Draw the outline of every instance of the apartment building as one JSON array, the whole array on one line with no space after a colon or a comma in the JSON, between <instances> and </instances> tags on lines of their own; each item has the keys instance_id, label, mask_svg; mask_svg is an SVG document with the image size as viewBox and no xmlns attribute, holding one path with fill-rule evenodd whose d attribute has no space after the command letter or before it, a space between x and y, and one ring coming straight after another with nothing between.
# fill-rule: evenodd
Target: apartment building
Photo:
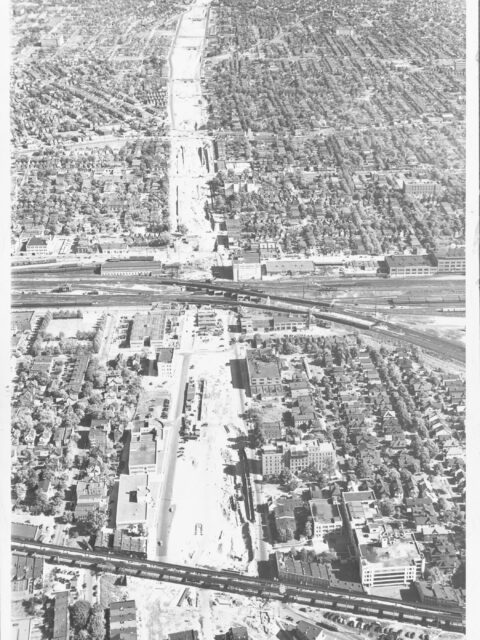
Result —
<instances>
[{"instance_id":1,"label":"apartment building","mask_svg":"<svg viewBox=\"0 0 480 640\"><path fill-rule=\"evenodd\" d=\"M286 466L285 453L282 446L272 446L263 446L260 454L262 471L262 475L266 477L271 476L278 476Z\"/></svg>"},{"instance_id":2,"label":"apartment building","mask_svg":"<svg viewBox=\"0 0 480 640\"><path fill-rule=\"evenodd\" d=\"M336 464L336 457L334 449L331 443L314 441L302 443L297 445L285 444L272 445L263 447L260 454L262 466L262 472L263 476L278 475L286 466L294 473L298 472L311 465L320 471L325 470L329 470Z\"/></svg>"},{"instance_id":3,"label":"apartment building","mask_svg":"<svg viewBox=\"0 0 480 640\"><path fill-rule=\"evenodd\" d=\"M318 471L329 470L336 464L336 455L332 443L328 442L311 441L302 443L297 445L291 445L289 450L288 465L292 473L296 473L311 465L313 465Z\"/></svg>"},{"instance_id":4,"label":"apartment building","mask_svg":"<svg viewBox=\"0 0 480 640\"><path fill-rule=\"evenodd\" d=\"M403 180L403 190L405 194L415 196L424 197L433 196L437 194L438 190L438 186L436 182L430 180L424 179Z\"/></svg>"},{"instance_id":5,"label":"apartment building","mask_svg":"<svg viewBox=\"0 0 480 640\"><path fill-rule=\"evenodd\" d=\"M281 374L281 370L279 360L270 349L253 349L246 352L246 359L247 371L251 394L256 395L260 394L263 397L271 397L282 393Z\"/></svg>"}]
</instances>

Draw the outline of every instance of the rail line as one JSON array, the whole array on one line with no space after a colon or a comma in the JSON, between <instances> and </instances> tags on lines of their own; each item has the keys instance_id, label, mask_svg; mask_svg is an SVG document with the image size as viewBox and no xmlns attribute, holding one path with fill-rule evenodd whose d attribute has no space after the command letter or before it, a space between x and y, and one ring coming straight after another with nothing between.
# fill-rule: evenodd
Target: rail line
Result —
<instances>
[{"instance_id":1,"label":"rail line","mask_svg":"<svg viewBox=\"0 0 480 640\"><path fill-rule=\"evenodd\" d=\"M462 633L465 629L464 610L458 607L447 611L436 607L344 591L282 582L263 579L233 571L219 570L138 559L120 554L88 551L28 540L14 537L11 546L13 551L42 557L47 561L57 563L68 563L93 570L177 583L205 589L238 593L252 597L269 598L289 602L307 604L311 606L398 620L415 624L438 627Z\"/></svg>"},{"instance_id":2,"label":"rail line","mask_svg":"<svg viewBox=\"0 0 480 640\"><path fill-rule=\"evenodd\" d=\"M333 307L331 300L326 301L310 300L297 297L278 295L247 288L201 281L194 281L175 278L161 278L148 278L149 283L154 284L178 286L190 291L203 290L207 292L222 292L227 296L231 296L231 301L225 296L221 302L213 296L207 299L196 299L192 296L188 298L179 296L176 300L196 304L210 304L230 306L242 305L271 310L302 313L310 313L315 317L362 329L374 329L378 323L376 319L340 306ZM410 343L425 349L443 357L447 357L463 365L465 361L465 350L463 345L429 335L423 332L401 327L390 322L382 322L383 328L375 333L379 335ZM141 298L151 300L156 293L145 291L139 291L136 297L136 302ZM119 294L117 300L111 301L121 306L126 294ZM13 306L28 307L26 302L14 300ZM106 305L99 295L94 303L99 306ZM272 300L280 302L289 307L270 304ZM67 298L66 304L75 304ZM135 299L128 302L135 305ZM260 303L263 298L267 304ZM240 296L245 299L240 301ZM109 296L114 298L118 296Z\"/></svg>"}]
</instances>

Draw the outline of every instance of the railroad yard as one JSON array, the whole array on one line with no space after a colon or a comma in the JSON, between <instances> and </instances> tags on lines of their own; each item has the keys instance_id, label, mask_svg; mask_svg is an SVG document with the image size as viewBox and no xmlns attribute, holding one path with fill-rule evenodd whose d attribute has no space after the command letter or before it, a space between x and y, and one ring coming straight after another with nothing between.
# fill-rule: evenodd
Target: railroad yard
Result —
<instances>
[{"instance_id":1,"label":"railroad yard","mask_svg":"<svg viewBox=\"0 0 480 640\"><path fill-rule=\"evenodd\" d=\"M14 2L12 17L11 426L11 591L14 640L461 640L467 632L466 599L466 293L464 151L465 72L464 11L454 0L390 2L382 0L192 0L44 2Z\"/></svg>"}]
</instances>

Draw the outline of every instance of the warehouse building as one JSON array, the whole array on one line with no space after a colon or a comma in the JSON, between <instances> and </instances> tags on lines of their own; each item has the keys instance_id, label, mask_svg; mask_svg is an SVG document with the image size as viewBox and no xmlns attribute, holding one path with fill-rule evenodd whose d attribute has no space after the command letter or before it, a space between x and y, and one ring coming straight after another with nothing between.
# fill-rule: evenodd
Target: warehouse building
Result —
<instances>
[{"instance_id":1,"label":"warehouse building","mask_svg":"<svg viewBox=\"0 0 480 640\"><path fill-rule=\"evenodd\" d=\"M373 491L362 491L358 492L342 492L342 507L344 511L344 522L357 558L358 566L362 585L366 588L379 586L406 585L420 578L425 570L425 560L423 554L420 550L414 535L381 515Z\"/></svg>"},{"instance_id":2,"label":"warehouse building","mask_svg":"<svg viewBox=\"0 0 480 640\"><path fill-rule=\"evenodd\" d=\"M129 475L140 474L155 473L157 469L157 445L155 433L153 432L144 433L139 429L135 429L131 431L131 439L128 446L128 471Z\"/></svg>"},{"instance_id":3,"label":"warehouse building","mask_svg":"<svg viewBox=\"0 0 480 640\"><path fill-rule=\"evenodd\" d=\"M106 276L114 277L119 276L125 277L146 276L151 276L163 274L164 272L162 263L147 259L141 260L114 260L103 263L100 268L100 274Z\"/></svg>"},{"instance_id":4,"label":"warehouse building","mask_svg":"<svg viewBox=\"0 0 480 640\"><path fill-rule=\"evenodd\" d=\"M310 260L270 260L265 262L265 268L267 276L274 275L286 275L288 276L310 274L314 272L314 263Z\"/></svg>"},{"instance_id":5,"label":"warehouse building","mask_svg":"<svg viewBox=\"0 0 480 640\"><path fill-rule=\"evenodd\" d=\"M233 258L233 281L242 281L252 279L261 279L261 264L259 251L255 252L246 252Z\"/></svg>"},{"instance_id":6,"label":"warehouse building","mask_svg":"<svg viewBox=\"0 0 480 640\"><path fill-rule=\"evenodd\" d=\"M430 255L395 255L385 257L385 261L387 273L390 277L430 276L436 274L438 270L435 258Z\"/></svg>"},{"instance_id":7,"label":"warehouse building","mask_svg":"<svg viewBox=\"0 0 480 640\"><path fill-rule=\"evenodd\" d=\"M149 508L152 499L151 495L149 482L147 474L143 474L129 475L121 474L119 478L119 485L116 514L116 528L144 525L146 524Z\"/></svg>"},{"instance_id":8,"label":"warehouse building","mask_svg":"<svg viewBox=\"0 0 480 640\"><path fill-rule=\"evenodd\" d=\"M434 254L434 259L437 265L438 273L455 273L464 274L466 270L465 248L457 248L455 249L450 249L441 253L439 252Z\"/></svg>"},{"instance_id":9,"label":"warehouse building","mask_svg":"<svg viewBox=\"0 0 480 640\"><path fill-rule=\"evenodd\" d=\"M130 347L136 350L140 350L144 347L153 347L157 349L164 347L179 347L180 323L180 311L175 309L163 309L165 310L145 313L138 313L134 316L130 333Z\"/></svg>"}]
</instances>

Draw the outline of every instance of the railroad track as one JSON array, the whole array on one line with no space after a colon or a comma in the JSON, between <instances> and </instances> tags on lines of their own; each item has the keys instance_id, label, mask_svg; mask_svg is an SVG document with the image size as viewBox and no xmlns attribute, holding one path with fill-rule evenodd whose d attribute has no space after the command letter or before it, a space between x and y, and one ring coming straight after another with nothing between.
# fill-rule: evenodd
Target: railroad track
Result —
<instances>
[{"instance_id":1,"label":"railroad track","mask_svg":"<svg viewBox=\"0 0 480 640\"><path fill-rule=\"evenodd\" d=\"M195 304L210 304L220 306L249 306L274 311L305 313L311 312L313 316L362 329L375 329L376 319L354 311L335 306L335 313L328 313L332 308L332 301L320 301L288 296L272 295L257 290L217 284L184 280L176 278L164 278L154 279L150 278L148 283L183 287L187 290L213 292L213 296L174 296L169 299ZM385 336L422 347L438 355L449 358L464 365L465 361L465 349L462 345L418 331L401 327L385 321L384 329L376 330L377 335ZM155 298L155 293L147 291L139 291L133 298L124 294L110 295L106 301L104 296L96 296L92 304L99 306L116 306L153 303L161 301L161 297ZM34 300L32 304L14 297L13 306L27 307L32 306L49 306L47 294L44 299ZM81 305L91 300L72 301L73 296L68 296L64 302L57 299L53 301L54 306ZM222 301L215 297L215 292L223 294ZM271 304L271 300L282 304ZM266 304L261 303L262 298Z\"/></svg>"},{"instance_id":2,"label":"railroad track","mask_svg":"<svg viewBox=\"0 0 480 640\"><path fill-rule=\"evenodd\" d=\"M337 589L294 584L276 580L268 580L236 572L146 560L111 552L86 551L14 537L11 543L12 551L44 558L48 562L84 567L90 570L184 584L199 588L237 593L251 597L258 597L305 604L311 606L398 620L415 624L440 627L461 633L465 630L464 610L459 607L448 610L434 606L408 602Z\"/></svg>"}]
</instances>

